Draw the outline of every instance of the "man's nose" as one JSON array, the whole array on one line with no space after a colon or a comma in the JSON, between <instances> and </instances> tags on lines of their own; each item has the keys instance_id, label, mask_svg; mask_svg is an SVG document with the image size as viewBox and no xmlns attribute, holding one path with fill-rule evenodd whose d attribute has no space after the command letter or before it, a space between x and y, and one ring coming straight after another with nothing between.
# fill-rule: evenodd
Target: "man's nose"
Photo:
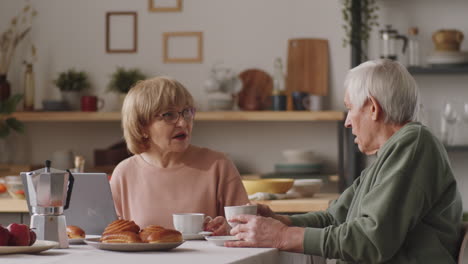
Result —
<instances>
[{"instance_id":1,"label":"man's nose","mask_svg":"<svg viewBox=\"0 0 468 264\"><path fill-rule=\"evenodd\" d=\"M351 122L348 114L347 114L344 125L346 128L351 128Z\"/></svg>"}]
</instances>

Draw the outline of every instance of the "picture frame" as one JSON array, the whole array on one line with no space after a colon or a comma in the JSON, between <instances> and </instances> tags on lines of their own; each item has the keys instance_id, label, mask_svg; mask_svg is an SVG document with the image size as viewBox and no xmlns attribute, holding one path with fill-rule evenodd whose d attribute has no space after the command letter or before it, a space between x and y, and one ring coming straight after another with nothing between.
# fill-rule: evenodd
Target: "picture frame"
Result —
<instances>
[{"instance_id":1,"label":"picture frame","mask_svg":"<svg viewBox=\"0 0 468 264\"><path fill-rule=\"evenodd\" d=\"M164 0L166 1L158 0L148 0L149 2L149 11L152 12L181 12L182 10L182 0ZM158 6L158 2L172 2L172 4L168 5L163 5Z\"/></svg>"},{"instance_id":2,"label":"picture frame","mask_svg":"<svg viewBox=\"0 0 468 264\"><path fill-rule=\"evenodd\" d=\"M163 35L163 63L201 63L203 60L203 32L164 32ZM192 54L182 54L189 52L192 50ZM196 46L188 46L193 43Z\"/></svg>"},{"instance_id":3,"label":"picture frame","mask_svg":"<svg viewBox=\"0 0 468 264\"><path fill-rule=\"evenodd\" d=\"M138 44L138 17L137 12L127 11L123 12L106 12L106 53L136 53Z\"/></svg>"}]
</instances>

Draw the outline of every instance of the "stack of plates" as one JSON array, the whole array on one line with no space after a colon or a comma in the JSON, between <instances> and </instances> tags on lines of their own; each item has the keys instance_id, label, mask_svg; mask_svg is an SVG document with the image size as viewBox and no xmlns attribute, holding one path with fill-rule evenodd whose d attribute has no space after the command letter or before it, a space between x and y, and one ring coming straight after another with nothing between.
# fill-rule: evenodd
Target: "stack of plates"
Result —
<instances>
[{"instance_id":1,"label":"stack of plates","mask_svg":"<svg viewBox=\"0 0 468 264\"><path fill-rule=\"evenodd\" d=\"M468 51L435 51L427 58L427 62L432 65L437 66L443 65L446 66L459 66L463 64L468 64Z\"/></svg>"},{"instance_id":2,"label":"stack of plates","mask_svg":"<svg viewBox=\"0 0 468 264\"><path fill-rule=\"evenodd\" d=\"M297 164L291 163L278 163L280 164L275 164L275 171L276 173L285 174L319 174L322 168L322 164L320 163L295 163Z\"/></svg>"}]
</instances>

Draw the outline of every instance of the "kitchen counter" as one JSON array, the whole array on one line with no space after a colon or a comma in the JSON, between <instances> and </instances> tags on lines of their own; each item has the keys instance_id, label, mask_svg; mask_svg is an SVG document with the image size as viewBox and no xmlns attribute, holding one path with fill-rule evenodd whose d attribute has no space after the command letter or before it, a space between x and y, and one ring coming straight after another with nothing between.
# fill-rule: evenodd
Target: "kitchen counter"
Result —
<instances>
[{"instance_id":1,"label":"kitchen counter","mask_svg":"<svg viewBox=\"0 0 468 264\"><path fill-rule=\"evenodd\" d=\"M27 200L19 199L15 199L3 198L5 199L0 199L0 213L28 213L28 207L26 201Z\"/></svg>"},{"instance_id":2,"label":"kitchen counter","mask_svg":"<svg viewBox=\"0 0 468 264\"><path fill-rule=\"evenodd\" d=\"M252 203L258 203L268 205L274 212L281 213L304 213L314 211L322 211L327 209L332 201L337 199L340 194L336 193L317 193L311 198L290 199L278 200L252 201Z\"/></svg>"},{"instance_id":3,"label":"kitchen counter","mask_svg":"<svg viewBox=\"0 0 468 264\"><path fill-rule=\"evenodd\" d=\"M268 205L273 211L283 213L301 213L313 211L319 211L326 210L331 202L339 197L339 194L335 193L318 193L311 198L291 199L279 200L251 201L254 203L259 203ZM28 208L26 202L26 200L16 199L0 199L0 213L28 213Z\"/></svg>"}]
</instances>

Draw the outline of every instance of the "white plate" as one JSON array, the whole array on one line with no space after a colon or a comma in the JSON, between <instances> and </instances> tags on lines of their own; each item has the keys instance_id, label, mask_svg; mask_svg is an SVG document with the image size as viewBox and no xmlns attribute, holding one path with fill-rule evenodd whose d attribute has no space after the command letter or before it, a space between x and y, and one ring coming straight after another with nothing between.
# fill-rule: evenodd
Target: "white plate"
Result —
<instances>
[{"instance_id":1,"label":"white plate","mask_svg":"<svg viewBox=\"0 0 468 264\"><path fill-rule=\"evenodd\" d=\"M101 243L99 238L91 238L84 240L86 244L90 245L98 249L116 251L166 251L177 247L186 241L170 243Z\"/></svg>"},{"instance_id":2,"label":"white plate","mask_svg":"<svg viewBox=\"0 0 468 264\"><path fill-rule=\"evenodd\" d=\"M209 236L214 232L207 231L203 231L196 234L182 234L184 240L201 240L205 238L205 236Z\"/></svg>"},{"instance_id":3,"label":"white plate","mask_svg":"<svg viewBox=\"0 0 468 264\"><path fill-rule=\"evenodd\" d=\"M13 254L17 253L32 254L41 252L58 246L59 244L58 242L52 241L42 240L38 240L31 246L0 246L0 254Z\"/></svg>"},{"instance_id":4,"label":"white plate","mask_svg":"<svg viewBox=\"0 0 468 264\"><path fill-rule=\"evenodd\" d=\"M70 245L71 244L85 244L84 240L86 239L95 238L100 238L100 236L98 235L87 235L86 234L85 239L81 238L77 239L68 239Z\"/></svg>"},{"instance_id":5,"label":"white plate","mask_svg":"<svg viewBox=\"0 0 468 264\"><path fill-rule=\"evenodd\" d=\"M234 236L206 236L205 239L210 243L217 246L224 246L224 242L229 241L236 241L240 240L238 239Z\"/></svg>"}]
</instances>

